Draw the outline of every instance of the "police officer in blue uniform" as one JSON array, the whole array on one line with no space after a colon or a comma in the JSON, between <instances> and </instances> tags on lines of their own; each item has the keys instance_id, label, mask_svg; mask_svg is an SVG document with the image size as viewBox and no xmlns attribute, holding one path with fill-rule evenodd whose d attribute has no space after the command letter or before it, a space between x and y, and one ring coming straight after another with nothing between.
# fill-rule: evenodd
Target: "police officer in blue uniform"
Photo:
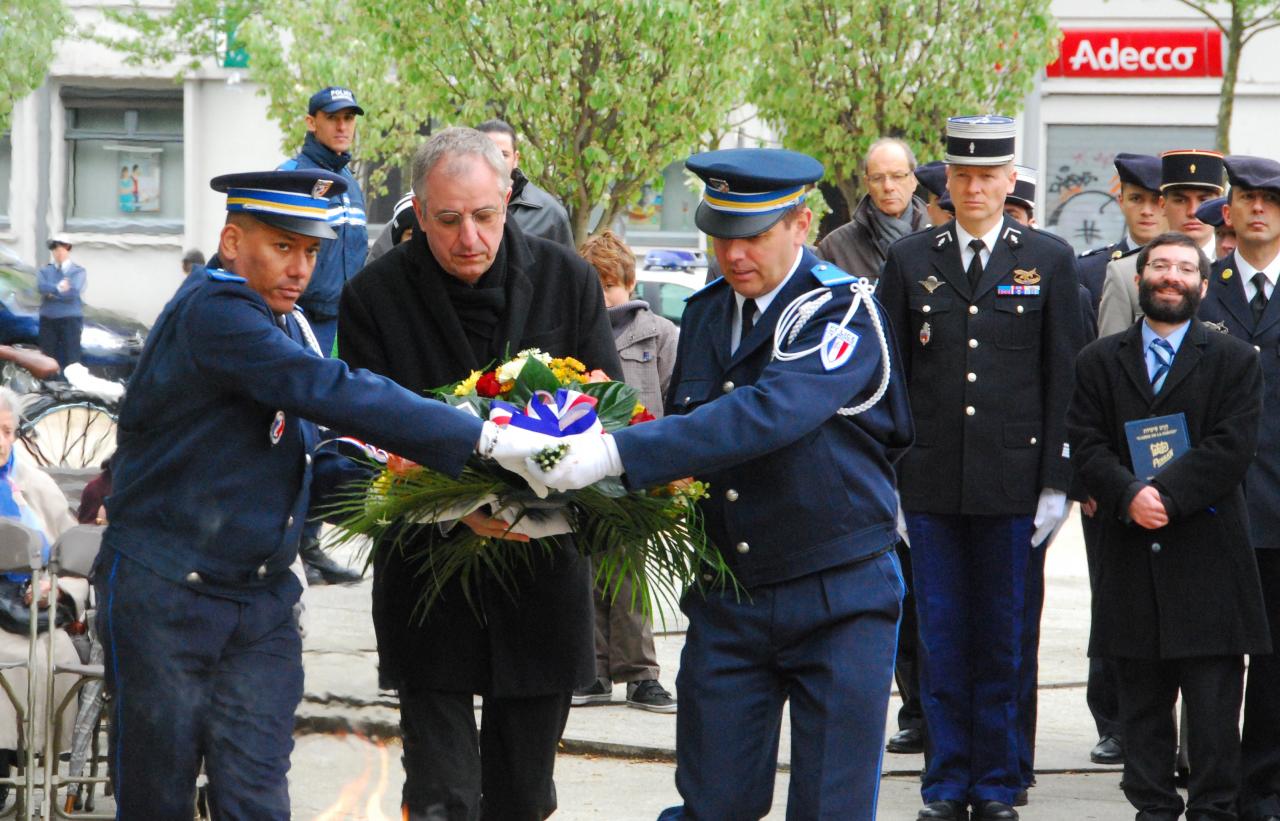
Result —
<instances>
[{"instance_id":1,"label":"police officer in blue uniform","mask_svg":"<svg viewBox=\"0 0 1280 821\"><path fill-rule=\"evenodd\" d=\"M1245 495L1248 508L1250 536L1262 582L1263 598L1273 639L1280 633L1280 302L1274 290L1280 277L1280 161L1248 156L1229 156L1224 161L1231 186L1228 209L1239 242L1234 252L1215 261L1197 317L1253 345L1259 354L1263 373L1263 408L1256 455L1245 477ZM1280 821L1280 653L1250 654L1241 741L1240 817L1249 821Z\"/></svg>"},{"instance_id":2,"label":"police officer in blue uniform","mask_svg":"<svg viewBox=\"0 0 1280 821\"><path fill-rule=\"evenodd\" d=\"M1073 252L1063 240L1018 223L1003 214L1006 197L1014 190L1014 124L1008 117L952 117L947 128L948 189L956 209L957 221L903 238L890 248L878 292L897 334L916 427L916 443L898 466L899 486L912 549L920 633L923 705L928 733L921 819L965 819L972 805L974 819L1017 819L1012 805L1021 790L1017 711L1025 584L1032 549L1040 548L1065 516L1070 475L1063 417L1072 386L1072 363L1081 341L1081 303Z\"/></svg>"},{"instance_id":3,"label":"police officer in blue uniform","mask_svg":"<svg viewBox=\"0 0 1280 821\"><path fill-rule=\"evenodd\" d=\"M1081 253L1077 265L1080 281L1090 292L1094 312L1098 311L1107 267L1110 262L1136 252L1163 229L1164 223L1160 199L1161 177L1161 162L1158 156L1120 152L1115 155L1114 164L1120 184L1117 202L1124 217L1126 233L1119 241Z\"/></svg>"},{"instance_id":4,"label":"police officer in blue uniform","mask_svg":"<svg viewBox=\"0 0 1280 821\"><path fill-rule=\"evenodd\" d=\"M318 422L455 476L474 450L520 471L545 440L514 429L504 429L406 391L391 381L315 354L310 331L293 306L307 284L322 238L331 238L325 195L342 192L343 178L318 170L221 175L211 185L227 195L228 216L214 260L188 277L156 321L121 408L118 449L112 460L114 491L107 501L110 522L94 574L108 685L113 693L111 729L112 772L119 819L190 821L197 774L203 758L215 818L289 819L287 777L295 708L302 695L301 639L291 613L302 587L290 569L313 496L358 473L353 463L318 447Z\"/></svg>"},{"instance_id":5,"label":"police officer in blue uniform","mask_svg":"<svg viewBox=\"0 0 1280 821\"><path fill-rule=\"evenodd\" d=\"M1214 228L1215 238L1215 261L1231 253L1236 247L1236 233L1234 227L1226 222L1224 211L1228 203L1228 199L1225 195L1208 200L1198 207L1195 214L1196 219Z\"/></svg>"},{"instance_id":6,"label":"police officer in blue uniform","mask_svg":"<svg viewBox=\"0 0 1280 821\"><path fill-rule=\"evenodd\" d=\"M888 324L866 285L817 258L803 246L813 216L803 202L804 190L822 176L822 164L802 154L776 149L731 149L693 155L686 165L707 184L695 221L712 239L724 276L689 298L664 419L608 435L575 439L570 455L546 476L553 487L581 487L608 475L623 475L631 487L648 487L692 474L711 483L711 496L701 504L708 532L744 590L723 589L706 576L703 587L685 592L681 605L690 622L677 683L679 699L676 784L685 804L663 812L662 819L751 819L769 813L783 704L790 699L792 765L788 817L871 821L875 818L883 739L903 587L893 549L897 539L892 464L911 440L910 415Z\"/></svg>"}]
</instances>

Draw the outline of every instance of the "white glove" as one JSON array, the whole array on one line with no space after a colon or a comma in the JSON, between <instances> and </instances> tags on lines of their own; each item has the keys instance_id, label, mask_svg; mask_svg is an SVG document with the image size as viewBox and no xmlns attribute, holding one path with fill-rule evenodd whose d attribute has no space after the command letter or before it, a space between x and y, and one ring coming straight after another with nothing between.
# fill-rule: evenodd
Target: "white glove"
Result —
<instances>
[{"instance_id":1,"label":"white glove","mask_svg":"<svg viewBox=\"0 0 1280 821\"><path fill-rule=\"evenodd\" d=\"M1045 487L1040 494L1036 512L1032 523L1036 529L1031 539L1032 548L1042 546L1054 532L1066 520L1068 509L1068 500L1065 492Z\"/></svg>"},{"instance_id":2,"label":"white glove","mask_svg":"<svg viewBox=\"0 0 1280 821\"><path fill-rule=\"evenodd\" d=\"M530 458L527 469L538 474L543 482L560 491L581 489L610 476L620 476L624 471L619 453L611 435L590 432L560 439L570 445L570 451L550 470L544 471Z\"/></svg>"},{"instance_id":3,"label":"white glove","mask_svg":"<svg viewBox=\"0 0 1280 821\"><path fill-rule=\"evenodd\" d=\"M486 420L475 449L480 456L494 460L505 469L518 474L527 481L530 487L539 498L545 498L549 493L536 467L530 468L532 464L528 458L545 447L557 444L563 440L511 425L501 426Z\"/></svg>"},{"instance_id":4,"label":"white glove","mask_svg":"<svg viewBox=\"0 0 1280 821\"><path fill-rule=\"evenodd\" d=\"M906 524L904 512L901 506L899 493L895 493L895 500L897 503L897 510L896 527L900 540L904 543L910 546L908 529Z\"/></svg>"}]
</instances>

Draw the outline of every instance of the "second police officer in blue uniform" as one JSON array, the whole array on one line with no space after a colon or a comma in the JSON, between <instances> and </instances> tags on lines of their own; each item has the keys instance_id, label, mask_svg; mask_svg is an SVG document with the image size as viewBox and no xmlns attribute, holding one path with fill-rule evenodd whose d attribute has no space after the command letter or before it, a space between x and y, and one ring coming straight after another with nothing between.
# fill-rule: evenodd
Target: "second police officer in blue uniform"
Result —
<instances>
[{"instance_id":1,"label":"second police officer in blue uniform","mask_svg":"<svg viewBox=\"0 0 1280 821\"><path fill-rule=\"evenodd\" d=\"M875 818L886 715L903 587L893 547L897 539L892 464L911 440L911 421L889 326L869 289L803 248L812 216L803 201L804 191L823 174L820 162L785 150L733 149L694 155L686 165L707 183L695 221L712 238L724 276L688 299L665 418L606 436L574 440L572 453L546 477L553 486L580 487L608 475L623 475L632 487L652 486L692 474L711 483L711 496L702 503L707 529L744 590L691 589L681 603L690 621L678 679L677 785L685 804L662 813L664 819L743 819L764 817L771 805L783 703L790 699L792 766L787 817L870 821Z\"/></svg>"},{"instance_id":2,"label":"second police officer in blue uniform","mask_svg":"<svg viewBox=\"0 0 1280 821\"><path fill-rule=\"evenodd\" d=\"M1072 364L1080 343L1081 301L1073 253L1063 240L1019 224L1003 214L1006 197L1014 190L1014 122L1007 117L952 117L947 128L948 187L958 219L939 228L912 234L891 246L878 292L897 334L916 428L916 443L898 466L899 487L911 544L919 627L922 701L927 729L922 819L966 819L971 805L974 819L1017 819L1012 805L1026 786L1020 773L1017 706L1025 581L1032 548L1042 545L1065 516L1070 475L1063 417L1072 387Z\"/></svg>"},{"instance_id":3,"label":"second police officer in blue uniform","mask_svg":"<svg viewBox=\"0 0 1280 821\"><path fill-rule=\"evenodd\" d=\"M287 779L295 709L302 695L301 640L291 612L302 588L290 569L316 487L352 475L351 466L335 455L316 451L319 422L455 476L475 449L512 469L525 470L525 458L545 443L412 394L388 380L313 353L314 339L293 305L306 287L321 239L330 237L325 194L341 193L342 178L322 170L229 174L212 180L213 189L227 193L228 216L214 260L187 278L154 325L120 412L118 449L112 461L114 492L106 502L110 520L94 576L112 705L110 753L119 819L189 821L202 758L215 818L289 819Z\"/></svg>"}]
</instances>

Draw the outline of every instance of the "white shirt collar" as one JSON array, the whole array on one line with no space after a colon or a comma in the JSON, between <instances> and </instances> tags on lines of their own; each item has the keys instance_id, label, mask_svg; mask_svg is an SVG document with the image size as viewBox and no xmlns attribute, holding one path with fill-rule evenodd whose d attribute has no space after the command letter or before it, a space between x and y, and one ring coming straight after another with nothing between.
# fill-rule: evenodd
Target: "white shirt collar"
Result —
<instances>
[{"instance_id":1,"label":"white shirt collar","mask_svg":"<svg viewBox=\"0 0 1280 821\"><path fill-rule=\"evenodd\" d=\"M1244 286L1246 298L1251 300L1256 290L1252 281L1254 276L1259 272L1263 273L1267 281L1267 296L1270 297L1270 293L1275 286L1280 275L1280 255L1273 259L1262 269L1257 269L1245 259L1238 248L1232 253L1238 273Z\"/></svg>"},{"instance_id":2,"label":"white shirt collar","mask_svg":"<svg viewBox=\"0 0 1280 821\"><path fill-rule=\"evenodd\" d=\"M994 249L1004 223L1003 218L986 234L977 238L982 240L984 244L984 251L987 255L986 260ZM966 231L956 219L955 228L962 257L971 252L969 244L975 236Z\"/></svg>"}]
</instances>

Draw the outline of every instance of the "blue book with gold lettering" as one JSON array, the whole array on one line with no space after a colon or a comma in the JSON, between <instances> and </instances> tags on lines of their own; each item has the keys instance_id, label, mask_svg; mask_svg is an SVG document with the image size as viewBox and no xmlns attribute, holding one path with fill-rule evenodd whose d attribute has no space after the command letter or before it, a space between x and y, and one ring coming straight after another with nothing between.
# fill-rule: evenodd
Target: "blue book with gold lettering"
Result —
<instances>
[{"instance_id":1,"label":"blue book with gold lettering","mask_svg":"<svg viewBox=\"0 0 1280 821\"><path fill-rule=\"evenodd\" d=\"M1135 476L1149 482L1156 474L1190 449L1190 443L1187 431L1185 414L1179 413L1170 415L1140 419L1125 423L1125 430Z\"/></svg>"}]
</instances>

